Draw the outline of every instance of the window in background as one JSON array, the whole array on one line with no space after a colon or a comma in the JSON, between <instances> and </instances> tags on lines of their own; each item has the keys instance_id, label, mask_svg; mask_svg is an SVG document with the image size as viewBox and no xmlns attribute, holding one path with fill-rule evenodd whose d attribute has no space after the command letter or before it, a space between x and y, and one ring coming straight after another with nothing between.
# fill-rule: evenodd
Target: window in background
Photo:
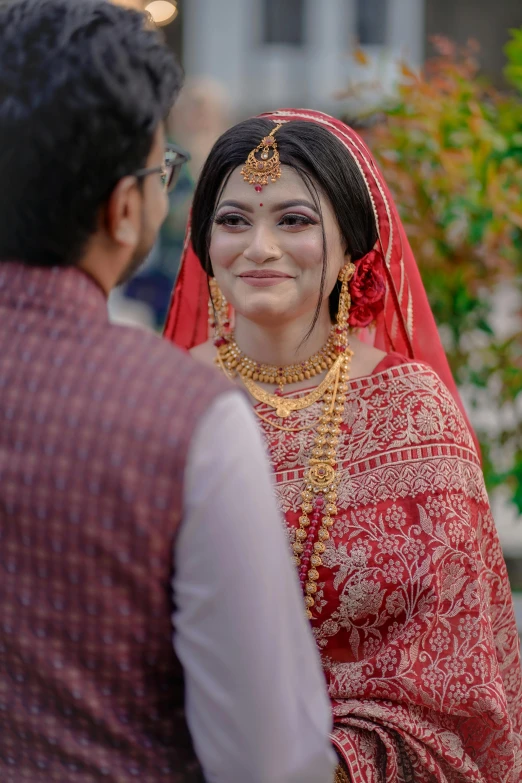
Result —
<instances>
[{"instance_id":1,"label":"window in background","mask_svg":"<svg viewBox=\"0 0 522 783\"><path fill-rule=\"evenodd\" d=\"M263 6L263 44L282 44L299 46L304 44L304 0L264 0Z\"/></svg>"},{"instance_id":2,"label":"window in background","mask_svg":"<svg viewBox=\"0 0 522 783\"><path fill-rule=\"evenodd\" d=\"M368 45L384 45L386 41L387 13L388 0L357 0L356 5L356 30L358 43L363 46Z\"/></svg>"}]
</instances>

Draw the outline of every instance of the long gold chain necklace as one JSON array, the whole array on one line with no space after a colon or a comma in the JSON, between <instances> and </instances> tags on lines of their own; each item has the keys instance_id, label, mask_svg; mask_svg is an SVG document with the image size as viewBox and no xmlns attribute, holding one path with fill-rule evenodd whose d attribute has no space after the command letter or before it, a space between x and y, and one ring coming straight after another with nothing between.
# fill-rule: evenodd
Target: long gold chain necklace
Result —
<instances>
[{"instance_id":1,"label":"long gold chain necklace","mask_svg":"<svg viewBox=\"0 0 522 783\"><path fill-rule=\"evenodd\" d=\"M333 517L337 514L338 468L337 450L346 398L350 364L353 353L348 347L338 366L336 376L324 397L324 407L305 477L306 485L301 495L303 501L293 550L300 581L305 597L306 614L311 620L319 576L318 568L322 565L321 556L326 549L325 542L330 536L330 529L334 523Z\"/></svg>"},{"instance_id":2,"label":"long gold chain necklace","mask_svg":"<svg viewBox=\"0 0 522 783\"><path fill-rule=\"evenodd\" d=\"M302 410L323 398L324 408L318 423L316 436L305 475L306 485L301 495L302 501L299 523L293 548L294 558L304 596L307 617L311 620L319 576L318 568L322 565L321 556L326 549L325 542L330 536L330 529L334 523L333 517L337 514L337 448L341 431L342 417L345 405L351 360L353 353L347 343L346 334L339 329L339 344L343 343L340 353L322 383L310 393L301 398L282 398L261 388L252 379L241 377L245 386L255 399L273 408L280 418L287 418L291 412ZM225 365L221 346L218 350L218 363L226 374L231 375L231 370ZM267 418L262 417L268 424L279 429L286 429Z\"/></svg>"}]
</instances>

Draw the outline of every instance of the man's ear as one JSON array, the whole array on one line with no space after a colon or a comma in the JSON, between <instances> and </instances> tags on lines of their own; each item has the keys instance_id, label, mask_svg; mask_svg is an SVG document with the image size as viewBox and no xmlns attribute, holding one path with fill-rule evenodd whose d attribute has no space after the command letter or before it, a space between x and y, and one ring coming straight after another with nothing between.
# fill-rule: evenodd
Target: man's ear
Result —
<instances>
[{"instance_id":1,"label":"man's ear","mask_svg":"<svg viewBox=\"0 0 522 783\"><path fill-rule=\"evenodd\" d=\"M114 189L106 205L105 214L105 227L110 239L115 243L125 247L134 249L139 241L141 229L142 207L142 200L140 190L136 178L129 176L121 179Z\"/></svg>"}]
</instances>

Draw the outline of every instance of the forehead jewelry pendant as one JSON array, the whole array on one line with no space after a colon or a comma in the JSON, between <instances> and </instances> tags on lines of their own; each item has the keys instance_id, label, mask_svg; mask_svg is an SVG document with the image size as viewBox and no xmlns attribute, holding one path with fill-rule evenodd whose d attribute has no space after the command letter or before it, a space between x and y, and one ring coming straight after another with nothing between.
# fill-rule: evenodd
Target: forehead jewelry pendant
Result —
<instances>
[{"instance_id":1,"label":"forehead jewelry pendant","mask_svg":"<svg viewBox=\"0 0 522 783\"><path fill-rule=\"evenodd\" d=\"M250 184L254 185L256 192L261 192L263 186L268 184L269 180L274 183L281 177L281 167L279 154L276 140L274 137L275 133L282 127L281 123L272 130L268 136L264 137L258 146L250 152L246 162L241 171L244 180Z\"/></svg>"}]
</instances>

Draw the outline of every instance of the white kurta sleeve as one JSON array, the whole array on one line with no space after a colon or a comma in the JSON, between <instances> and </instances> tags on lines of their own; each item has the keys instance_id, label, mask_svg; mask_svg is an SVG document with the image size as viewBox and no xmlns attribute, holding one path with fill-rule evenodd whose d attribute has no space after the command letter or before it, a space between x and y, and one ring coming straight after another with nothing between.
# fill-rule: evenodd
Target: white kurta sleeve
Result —
<instances>
[{"instance_id":1,"label":"white kurta sleeve","mask_svg":"<svg viewBox=\"0 0 522 783\"><path fill-rule=\"evenodd\" d=\"M184 518L174 552L174 645L185 671L187 717L197 753L209 783L332 783L335 756L330 746L331 711L319 657L304 611L303 601L276 503L267 459L258 428L247 402L235 391L219 398L200 422L191 445L186 472Z\"/></svg>"}]
</instances>

